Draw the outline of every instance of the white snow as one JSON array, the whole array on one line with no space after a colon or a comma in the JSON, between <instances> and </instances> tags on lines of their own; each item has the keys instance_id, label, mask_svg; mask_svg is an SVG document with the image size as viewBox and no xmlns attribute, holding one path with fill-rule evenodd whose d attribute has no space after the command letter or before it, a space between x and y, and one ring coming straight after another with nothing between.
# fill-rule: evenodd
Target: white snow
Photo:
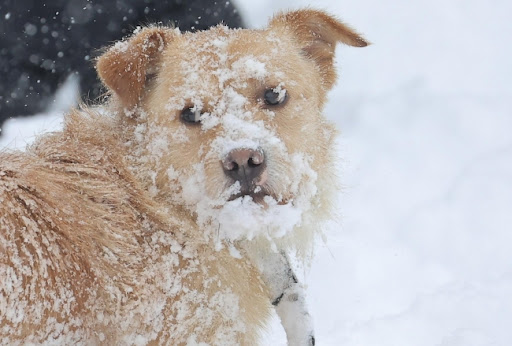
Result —
<instances>
[{"instance_id":1,"label":"white snow","mask_svg":"<svg viewBox=\"0 0 512 346\"><path fill-rule=\"evenodd\" d=\"M262 26L275 11L309 5L329 11L362 32L374 45L363 49L339 46L337 51L341 80L331 94L326 114L339 125L342 135L339 149L343 164L341 179L345 188L341 195L342 224L333 224L324 245L318 248L316 260L306 278L308 285L308 304L315 323L317 345L403 346L441 345L445 346L510 345L512 341L512 227L512 155L512 49L507 41L512 33L512 23L509 19L512 4L505 0L486 2L473 0L448 2L438 0L415 2L396 0L384 2L373 0L260 1L238 0L243 15L252 26ZM31 140L35 132L58 124L58 112L49 112L46 116L6 122L0 146L18 147ZM285 345L286 339L279 320L275 319L262 344Z\"/></svg>"}]
</instances>

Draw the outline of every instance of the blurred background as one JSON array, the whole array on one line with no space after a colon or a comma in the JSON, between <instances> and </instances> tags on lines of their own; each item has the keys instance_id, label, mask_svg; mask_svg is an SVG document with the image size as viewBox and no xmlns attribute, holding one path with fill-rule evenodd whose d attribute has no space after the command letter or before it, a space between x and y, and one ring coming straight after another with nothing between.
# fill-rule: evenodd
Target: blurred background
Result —
<instances>
[{"instance_id":1,"label":"blurred background","mask_svg":"<svg viewBox=\"0 0 512 346\"><path fill-rule=\"evenodd\" d=\"M320 0L316 1L286 0L236 0L235 4L248 27L262 27L276 11L307 6L325 10L335 15L364 35L373 45L363 49L341 46L336 50L340 81L330 94L326 114L340 128L339 153L341 158L340 177L344 188L340 195L341 222L330 226L325 243L319 242L316 258L311 269L304 274L309 288L309 302L315 320L317 345L412 346L477 346L492 345L507 346L512 344L512 163L512 49L509 43L512 32L512 3L503 0L485 1L466 0L438 1ZM8 120L4 125L0 146L23 148L38 132L60 128L62 111L51 110L36 117ZM262 344L286 345L284 334L275 317ZM75 92L72 84L60 90L61 105L72 102Z\"/></svg>"}]
</instances>

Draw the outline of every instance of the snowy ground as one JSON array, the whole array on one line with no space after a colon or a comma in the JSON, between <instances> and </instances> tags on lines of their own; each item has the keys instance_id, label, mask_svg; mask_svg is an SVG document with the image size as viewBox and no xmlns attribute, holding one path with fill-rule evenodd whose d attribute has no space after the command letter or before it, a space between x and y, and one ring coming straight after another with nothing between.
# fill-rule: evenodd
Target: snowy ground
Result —
<instances>
[{"instance_id":1,"label":"snowy ground","mask_svg":"<svg viewBox=\"0 0 512 346\"><path fill-rule=\"evenodd\" d=\"M344 161L341 178L345 187L341 197L342 225L332 225L326 245L320 246L313 266L307 276L311 309L316 321L318 345L411 346L435 345L450 346L512 345L512 157L512 49L508 43L512 34L511 3L504 0L491 2L468 0L449 1L359 0L294 1L290 0L237 0L251 26L262 26L274 11L308 5L334 13L363 33L374 45L364 49L342 47L338 49L341 80L331 94L327 114L341 128L340 153ZM0 145L22 146L39 130L58 127L60 117L55 111L30 122L17 120L7 122ZM264 344L285 345L284 333L275 320Z\"/></svg>"}]
</instances>

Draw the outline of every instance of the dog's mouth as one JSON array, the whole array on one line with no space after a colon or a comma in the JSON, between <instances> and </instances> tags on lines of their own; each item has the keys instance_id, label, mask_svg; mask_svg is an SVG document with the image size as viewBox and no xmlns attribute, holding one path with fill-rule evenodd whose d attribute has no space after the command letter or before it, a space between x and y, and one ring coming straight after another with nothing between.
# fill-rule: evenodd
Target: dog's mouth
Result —
<instances>
[{"instance_id":1,"label":"dog's mouth","mask_svg":"<svg viewBox=\"0 0 512 346\"><path fill-rule=\"evenodd\" d=\"M266 196L269 196L274 197L269 194L263 191L255 192L256 191L249 192L245 191L247 192L241 192L231 196L228 201L232 201L242 197L248 196L251 197L254 202L259 204L263 204Z\"/></svg>"},{"instance_id":2,"label":"dog's mouth","mask_svg":"<svg viewBox=\"0 0 512 346\"><path fill-rule=\"evenodd\" d=\"M288 200L286 199L279 198L265 188L260 186L256 186L256 187L249 190L246 189L236 194L233 194L227 201L231 201L235 200L239 198L243 198L247 196L251 197L254 203L259 204L263 206L267 206L267 202L265 201L265 197L269 197L277 202L278 205L283 205L288 203Z\"/></svg>"}]
</instances>

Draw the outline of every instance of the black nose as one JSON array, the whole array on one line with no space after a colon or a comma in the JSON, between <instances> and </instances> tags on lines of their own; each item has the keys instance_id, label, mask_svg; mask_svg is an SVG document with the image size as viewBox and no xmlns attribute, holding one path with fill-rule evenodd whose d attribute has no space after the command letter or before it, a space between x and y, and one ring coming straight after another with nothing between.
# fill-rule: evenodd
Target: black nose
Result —
<instances>
[{"instance_id":1,"label":"black nose","mask_svg":"<svg viewBox=\"0 0 512 346\"><path fill-rule=\"evenodd\" d=\"M262 149L258 148L257 150L249 149L236 149L230 152L222 162L222 164L225 174L235 180L240 182L242 193L252 193L255 187L264 183L265 177L265 157Z\"/></svg>"}]
</instances>

